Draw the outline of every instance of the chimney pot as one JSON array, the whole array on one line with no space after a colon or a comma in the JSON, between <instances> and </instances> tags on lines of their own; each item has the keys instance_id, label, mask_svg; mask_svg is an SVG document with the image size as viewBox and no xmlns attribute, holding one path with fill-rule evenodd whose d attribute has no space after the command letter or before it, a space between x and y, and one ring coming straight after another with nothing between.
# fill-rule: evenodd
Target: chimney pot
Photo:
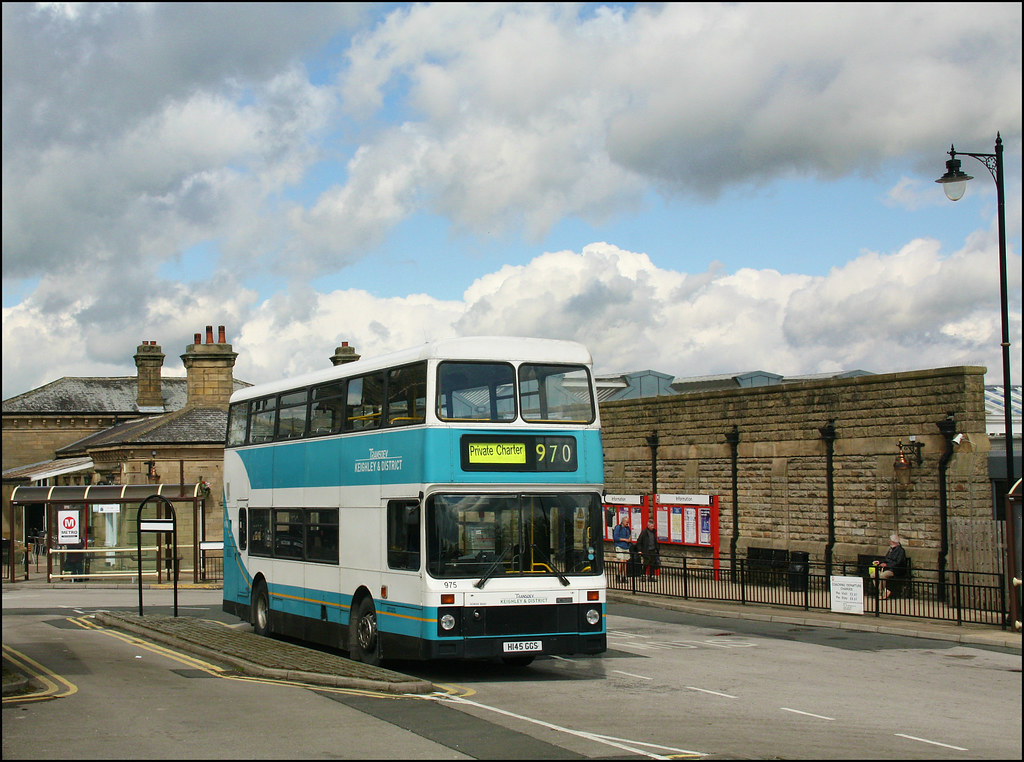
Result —
<instances>
[{"instance_id":1,"label":"chimney pot","mask_svg":"<svg viewBox=\"0 0 1024 762\"><path fill-rule=\"evenodd\" d=\"M195 333L194 336L194 344L201 344L201 334L199 333Z\"/></svg>"},{"instance_id":2,"label":"chimney pot","mask_svg":"<svg viewBox=\"0 0 1024 762\"><path fill-rule=\"evenodd\" d=\"M218 327L218 343L222 344L226 343L226 335L225 326L222 325Z\"/></svg>"},{"instance_id":3,"label":"chimney pot","mask_svg":"<svg viewBox=\"0 0 1024 762\"><path fill-rule=\"evenodd\" d=\"M209 324L206 328L206 344L213 344L213 326Z\"/></svg>"},{"instance_id":4,"label":"chimney pot","mask_svg":"<svg viewBox=\"0 0 1024 762\"><path fill-rule=\"evenodd\" d=\"M344 363L356 361L360 359L359 355L355 353L354 348L350 347L348 341L343 341L340 346L336 347L335 353L330 359L333 365L337 366Z\"/></svg>"}]
</instances>

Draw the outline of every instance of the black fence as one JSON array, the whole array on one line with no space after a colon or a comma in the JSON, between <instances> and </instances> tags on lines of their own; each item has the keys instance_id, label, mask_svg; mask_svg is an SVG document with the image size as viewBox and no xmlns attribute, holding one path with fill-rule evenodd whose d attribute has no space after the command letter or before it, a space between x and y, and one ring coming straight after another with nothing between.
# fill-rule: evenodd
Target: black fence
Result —
<instances>
[{"instance_id":1,"label":"black fence","mask_svg":"<svg viewBox=\"0 0 1024 762\"><path fill-rule=\"evenodd\" d=\"M203 551L200 562L200 568L196 578L197 582L223 582L223 555L219 552Z\"/></svg>"},{"instance_id":2,"label":"black fence","mask_svg":"<svg viewBox=\"0 0 1024 762\"><path fill-rule=\"evenodd\" d=\"M650 577L640 565L605 559L609 589L686 599L727 601L811 609L832 610L831 581L822 564L809 561L806 553L792 553L787 561L775 556L766 564L760 559L737 559L735 567L725 558L715 570L708 559L680 559L672 564L663 563ZM942 576L937 570L915 568L899 578L880 580L871 575L870 568L861 561L832 563L832 576L855 577L863 581L864 610L867 614L910 617L1007 627L1007 597L1004 574L946 570Z\"/></svg>"}]
</instances>

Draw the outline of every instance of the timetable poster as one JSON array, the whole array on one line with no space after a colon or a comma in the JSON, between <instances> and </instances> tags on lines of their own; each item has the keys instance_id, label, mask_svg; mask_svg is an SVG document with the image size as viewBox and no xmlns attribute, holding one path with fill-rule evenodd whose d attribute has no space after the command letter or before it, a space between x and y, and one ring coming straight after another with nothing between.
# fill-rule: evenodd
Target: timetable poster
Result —
<instances>
[{"instance_id":1,"label":"timetable poster","mask_svg":"<svg viewBox=\"0 0 1024 762\"><path fill-rule=\"evenodd\" d=\"M672 506L670 510L670 532L669 541L673 543L681 543L683 539L682 510L681 506Z\"/></svg>"},{"instance_id":2,"label":"timetable poster","mask_svg":"<svg viewBox=\"0 0 1024 762\"><path fill-rule=\"evenodd\" d=\"M683 541L686 544L697 544L696 507L685 507L685 529Z\"/></svg>"}]
</instances>

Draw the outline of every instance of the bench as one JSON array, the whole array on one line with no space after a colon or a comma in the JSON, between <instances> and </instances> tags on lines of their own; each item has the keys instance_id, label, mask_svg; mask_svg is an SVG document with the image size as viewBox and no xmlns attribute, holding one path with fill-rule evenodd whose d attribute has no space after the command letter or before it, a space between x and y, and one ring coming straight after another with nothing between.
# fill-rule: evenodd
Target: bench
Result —
<instances>
[{"instance_id":1,"label":"bench","mask_svg":"<svg viewBox=\"0 0 1024 762\"><path fill-rule=\"evenodd\" d=\"M908 554L903 563L892 569L894 576L885 582L887 589L891 591L891 598L913 598L912 571L912 561ZM858 554L857 569L858 575L865 579L865 590L870 590L873 595L877 584L877 578L871 576L870 571L874 561L881 561L885 556L866 554Z\"/></svg>"},{"instance_id":2,"label":"bench","mask_svg":"<svg viewBox=\"0 0 1024 762\"><path fill-rule=\"evenodd\" d=\"M747 576L750 581L756 584L776 584L785 582L787 578L784 574L788 571L789 563L789 552L784 549L765 548L756 546L747 546Z\"/></svg>"}]
</instances>

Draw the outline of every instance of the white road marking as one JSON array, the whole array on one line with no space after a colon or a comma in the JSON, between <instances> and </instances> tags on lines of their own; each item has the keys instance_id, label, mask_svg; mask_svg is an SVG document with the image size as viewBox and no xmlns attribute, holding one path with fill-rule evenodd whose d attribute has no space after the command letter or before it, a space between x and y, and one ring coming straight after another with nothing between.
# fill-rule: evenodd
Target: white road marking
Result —
<instances>
[{"instance_id":1,"label":"white road marking","mask_svg":"<svg viewBox=\"0 0 1024 762\"><path fill-rule=\"evenodd\" d=\"M779 707L784 711L790 712L807 716L825 720L833 721L836 719L834 718L805 712L798 710L785 707Z\"/></svg>"},{"instance_id":2,"label":"white road marking","mask_svg":"<svg viewBox=\"0 0 1024 762\"><path fill-rule=\"evenodd\" d=\"M968 749L961 747L947 744L918 737L916 737L900 733L893 734L894 735L912 740L918 741L950 749L962 751L968 751Z\"/></svg>"},{"instance_id":3,"label":"white road marking","mask_svg":"<svg viewBox=\"0 0 1024 762\"><path fill-rule=\"evenodd\" d=\"M692 686L687 686L687 688L691 690L710 694L728 698L733 699L739 698L736 696L732 695L715 691L700 688Z\"/></svg>"},{"instance_id":4,"label":"white road marking","mask_svg":"<svg viewBox=\"0 0 1024 762\"><path fill-rule=\"evenodd\" d=\"M635 678L647 680L653 679L654 678L634 674L618 670L613 670L613 672Z\"/></svg>"},{"instance_id":5,"label":"white road marking","mask_svg":"<svg viewBox=\"0 0 1024 762\"><path fill-rule=\"evenodd\" d=\"M718 640L715 641L709 640L703 641L679 641L677 642L690 643L696 643L698 646L703 645L708 645L720 648L743 648L754 647L755 644L747 642L734 642Z\"/></svg>"},{"instance_id":6,"label":"white road marking","mask_svg":"<svg viewBox=\"0 0 1024 762\"><path fill-rule=\"evenodd\" d=\"M706 753L655 744L649 742L617 738L568 728L469 700L458 696L438 696L437 700L471 705L478 708L542 726L556 731L565 733L601 743L629 752L655 759L668 759L680 754L700 757L706 755ZM637 747L645 747L672 752L671 756L665 756Z\"/></svg>"}]
</instances>

